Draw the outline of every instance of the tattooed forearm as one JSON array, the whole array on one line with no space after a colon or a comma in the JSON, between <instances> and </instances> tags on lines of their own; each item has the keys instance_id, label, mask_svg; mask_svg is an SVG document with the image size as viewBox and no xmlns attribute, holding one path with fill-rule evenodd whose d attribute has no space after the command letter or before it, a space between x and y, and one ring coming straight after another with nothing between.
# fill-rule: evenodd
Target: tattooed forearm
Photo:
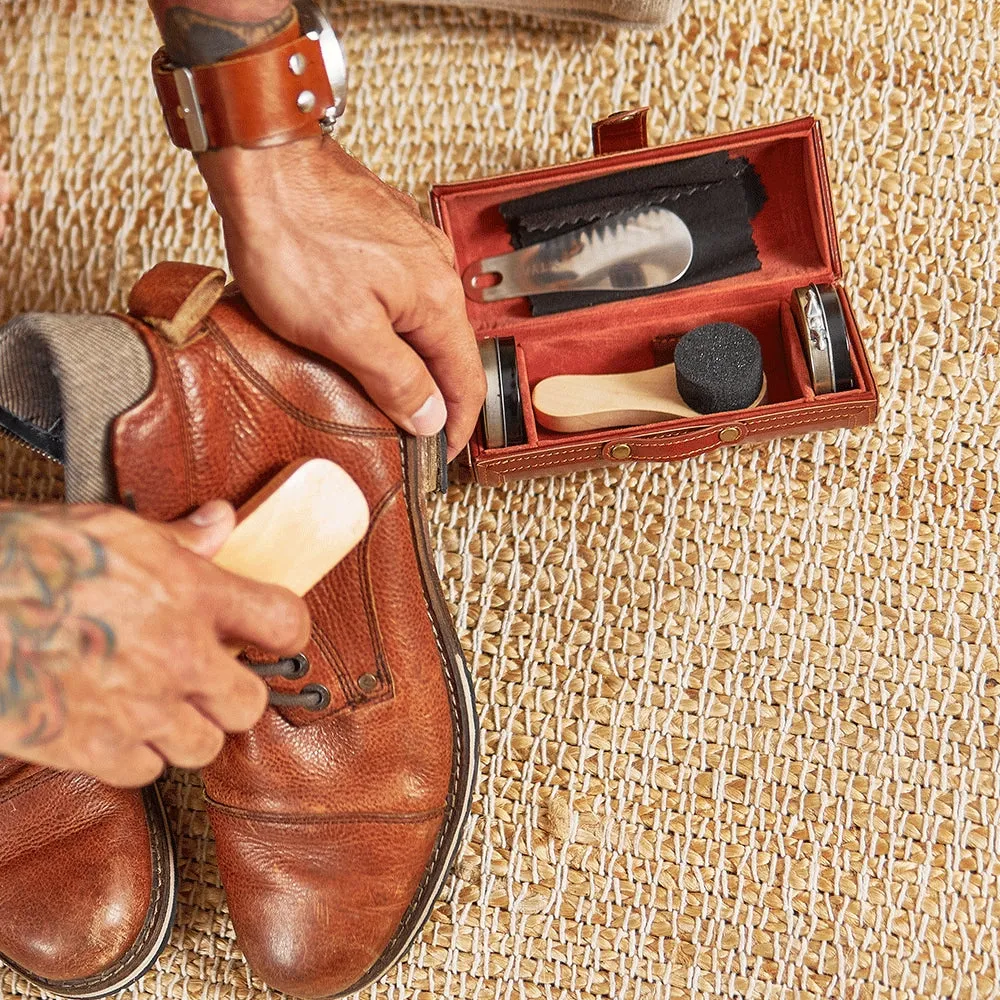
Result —
<instances>
[{"instance_id":1,"label":"tattooed forearm","mask_svg":"<svg viewBox=\"0 0 1000 1000\"><path fill-rule=\"evenodd\" d=\"M12 727L15 740L25 747L49 742L61 734L65 713L63 675L94 656L103 661L114 651L114 633L105 622L78 613L74 607L78 585L107 573L104 546L56 512L44 514L2 510L0 514L0 724Z\"/></svg>"},{"instance_id":2,"label":"tattooed forearm","mask_svg":"<svg viewBox=\"0 0 1000 1000\"><path fill-rule=\"evenodd\" d=\"M222 0L204 0L174 5L164 0L153 0L153 5L169 57L176 64L184 66L202 65L218 61L240 50L266 41L288 27L294 17L294 10L286 0L257 3L248 11L248 3Z\"/></svg>"}]
</instances>

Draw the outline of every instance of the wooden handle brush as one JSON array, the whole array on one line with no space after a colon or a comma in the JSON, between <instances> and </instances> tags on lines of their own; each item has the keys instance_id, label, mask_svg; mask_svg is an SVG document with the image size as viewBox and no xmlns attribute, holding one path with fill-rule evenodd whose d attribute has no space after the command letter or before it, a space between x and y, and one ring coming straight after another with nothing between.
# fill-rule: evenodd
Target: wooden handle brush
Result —
<instances>
[{"instance_id":1,"label":"wooden handle brush","mask_svg":"<svg viewBox=\"0 0 1000 1000\"><path fill-rule=\"evenodd\" d=\"M230 571L257 581L286 587L303 597L363 539L369 525L369 508L363 493L351 477L338 464L322 459L308 459L289 466L239 509L237 526L212 561ZM233 648L232 653L238 656L242 648Z\"/></svg>"},{"instance_id":2,"label":"wooden handle brush","mask_svg":"<svg viewBox=\"0 0 1000 1000\"><path fill-rule=\"evenodd\" d=\"M729 322L704 325L684 335L676 346L673 363L637 372L597 375L561 375L544 379L535 386L532 399L537 423L558 432L578 432L659 422L674 417L689 417L753 407L763 401L766 391L760 344L749 330Z\"/></svg>"}]
</instances>

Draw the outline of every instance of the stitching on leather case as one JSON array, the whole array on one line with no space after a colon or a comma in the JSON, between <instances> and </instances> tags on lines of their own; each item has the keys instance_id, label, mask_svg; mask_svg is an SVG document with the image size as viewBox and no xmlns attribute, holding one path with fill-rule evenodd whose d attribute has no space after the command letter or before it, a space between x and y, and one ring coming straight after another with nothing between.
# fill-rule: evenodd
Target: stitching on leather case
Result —
<instances>
[{"instance_id":1,"label":"stitching on leather case","mask_svg":"<svg viewBox=\"0 0 1000 1000\"><path fill-rule=\"evenodd\" d=\"M772 429L776 427L796 427L814 424L817 420L827 418L848 417L859 413L863 413L871 408L871 402L839 404L835 407L818 409L810 414L808 418L797 420L788 420L779 418L765 417L756 419L750 418L743 422L749 427L751 432L756 429Z\"/></svg>"},{"instance_id":2,"label":"stitching on leather case","mask_svg":"<svg viewBox=\"0 0 1000 1000\"><path fill-rule=\"evenodd\" d=\"M596 448L599 450L602 446L600 443L592 443L582 446L546 448L538 454L549 456L565 456L589 452ZM508 461L517 461L517 459L506 460L504 459L499 459L492 462L488 461L481 461L477 464L484 468L491 468L498 467L504 464Z\"/></svg>"},{"instance_id":3,"label":"stitching on leather case","mask_svg":"<svg viewBox=\"0 0 1000 1000\"><path fill-rule=\"evenodd\" d=\"M813 425L818 421L828 417L851 416L864 413L870 409L871 403L865 402L842 404L815 410L802 420L789 420L785 418L749 418L741 422L748 428L747 437L758 431ZM605 458L602 453L603 445L594 445L563 449L557 453L547 450L543 455L552 457L552 461L545 461L544 456L534 457L521 461L479 462L479 467L486 471L500 474L536 468L544 468L560 465L563 459L575 454L588 454L601 461L612 461ZM678 452L670 456L669 460L685 458L726 446L722 441L710 447L699 445L695 450ZM645 454L631 456L637 460L657 459L660 455L649 455L648 450L661 442L652 437L648 443L637 442L632 445L637 449L645 449Z\"/></svg>"},{"instance_id":4,"label":"stitching on leather case","mask_svg":"<svg viewBox=\"0 0 1000 1000\"><path fill-rule=\"evenodd\" d=\"M531 461L501 465L493 465L486 467L487 471L499 473L501 475L511 471L521 471L529 469L556 467L563 463L563 456L551 461ZM599 449L596 451L588 450L585 457L597 461L612 461L604 459ZM580 465L581 470L585 467Z\"/></svg>"},{"instance_id":5,"label":"stitching on leather case","mask_svg":"<svg viewBox=\"0 0 1000 1000\"><path fill-rule=\"evenodd\" d=\"M589 447L562 451L557 455L553 455L551 461L545 461L542 457L506 463L480 463L481 467L488 471L497 471L501 473L507 471L549 467L561 464L566 459L573 455L587 456L599 460L603 458L598 444Z\"/></svg>"},{"instance_id":6,"label":"stitching on leather case","mask_svg":"<svg viewBox=\"0 0 1000 1000\"><path fill-rule=\"evenodd\" d=\"M835 409L827 409L820 412L811 414L809 418L800 420L792 420L769 418L755 420L751 417L741 423L747 428L746 436L739 441L730 444L738 444L748 441L755 432L812 425L824 417L843 417L848 418L857 413L864 413L868 406L860 404L841 404ZM728 446L725 442L719 441L715 444L719 447ZM637 443L636 448L643 449L643 443ZM817 428L817 433L821 430L827 428Z\"/></svg>"}]
</instances>

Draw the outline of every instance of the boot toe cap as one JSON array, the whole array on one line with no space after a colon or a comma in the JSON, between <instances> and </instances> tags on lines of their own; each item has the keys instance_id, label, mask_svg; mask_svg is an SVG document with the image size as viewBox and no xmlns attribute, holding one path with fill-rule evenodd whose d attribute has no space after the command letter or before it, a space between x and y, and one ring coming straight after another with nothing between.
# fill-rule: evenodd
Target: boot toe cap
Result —
<instances>
[{"instance_id":1,"label":"boot toe cap","mask_svg":"<svg viewBox=\"0 0 1000 1000\"><path fill-rule=\"evenodd\" d=\"M442 813L412 817L253 820L240 818L227 810L211 810L221 870L239 943L253 971L275 990L307 1000L339 996L362 988L377 975L379 966L405 948L421 918L424 878L433 867Z\"/></svg>"}]
</instances>

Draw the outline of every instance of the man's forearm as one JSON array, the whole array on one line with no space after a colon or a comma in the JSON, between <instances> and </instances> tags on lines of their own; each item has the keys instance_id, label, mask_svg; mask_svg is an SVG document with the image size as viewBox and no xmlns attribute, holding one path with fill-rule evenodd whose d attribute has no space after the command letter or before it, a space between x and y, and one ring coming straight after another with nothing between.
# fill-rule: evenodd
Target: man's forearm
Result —
<instances>
[{"instance_id":1,"label":"man's forearm","mask_svg":"<svg viewBox=\"0 0 1000 1000\"><path fill-rule=\"evenodd\" d=\"M288 26L295 13L288 0L149 0L170 58L175 64L185 66L201 65L218 61L240 50L266 41Z\"/></svg>"}]
</instances>

